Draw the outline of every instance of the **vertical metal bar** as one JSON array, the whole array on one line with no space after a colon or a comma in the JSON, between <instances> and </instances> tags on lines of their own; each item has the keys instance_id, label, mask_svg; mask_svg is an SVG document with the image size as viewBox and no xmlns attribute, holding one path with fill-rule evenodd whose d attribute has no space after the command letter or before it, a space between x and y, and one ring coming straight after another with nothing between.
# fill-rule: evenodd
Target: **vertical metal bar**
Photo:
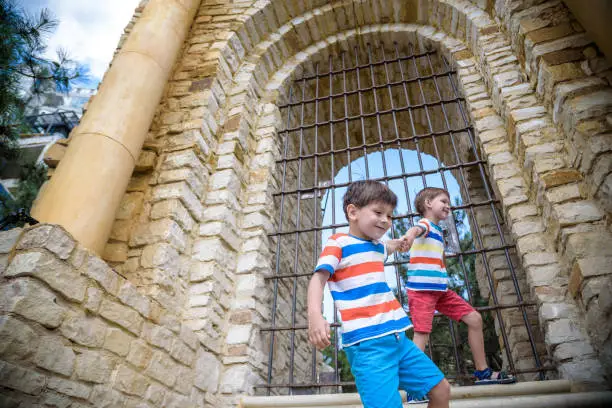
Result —
<instances>
[{"instance_id":1,"label":"vertical metal bar","mask_svg":"<svg viewBox=\"0 0 612 408\"><path fill-rule=\"evenodd\" d=\"M299 247L300 229L301 192L302 168L303 140L304 107L305 91L305 81L303 79L301 104L300 123L299 149L298 154L298 171L296 205L295 233L294 264L293 266L294 274L298 274ZM294 383L294 369L295 347L295 330L290 330L290 361L289 382L290 386L288 394L293 395L293 387L291 387ZM297 276L293 277L292 298L291 327L295 329L296 317L297 289Z\"/></svg>"},{"instance_id":2,"label":"vertical metal bar","mask_svg":"<svg viewBox=\"0 0 612 408\"><path fill-rule=\"evenodd\" d=\"M329 59L329 108L330 114L329 118L330 124L330 141L331 163L331 176L332 186L330 190L332 203L332 225L336 225L335 216L335 187L333 187L336 173L335 167L334 154L333 107L333 97L332 99L333 91L333 67L332 58L330 54ZM336 326L333 327L334 337L334 342L333 346L334 354L334 363L335 381L340 382L340 378L338 364L338 331ZM337 324L337 309L334 301L333 306L333 322ZM341 392L341 387L337 386L337 392ZM331 230L334 235L336 231L335 227Z\"/></svg>"},{"instance_id":3,"label":"vertical metal bar","mask_svg":"<svg viewBox=\"0 0 612 408\"><path fill-rule=\"evenodd\" d=\"M320 211L320 205L317 204L319 192L318 183L318 155L317 157L318 149L318 108L319 86L319 65L317 62L315 69L316 73L315 86L315 104L314 151L314 195L313 199L314 205L314 222L313 220L314 228L318 226L318 214ZM316 228L313 230L314 246L314 253L313 251L314 260L313 265L316 265L318 257L318 233ZM313 347L313 379L316 379L317 375L316 358L316 349ZM318 378L315 382L319 383ZM317 391L320 392L320 386Z\"/></svg>"},{"instance_id":4,"label":"vertical metal bar","mask_svg":"<svg viewBox=\"0 0 612 408\"><path fill-rule=\"evenodd\" d=\"M348 182L351 183L352 181L351 158L350 145L349 127L348 114L348 108L346 88L346 75L345 58L345 54L343 51L342 56L342 64L343 86L344 112L345 133L346 141L346 146L348 169Z\"/></svg>"},{"instance_id":5,"label":"vertical metal bar","mask_svg":"<svg viewBox=\"0 0 612 408\"><path fill-rule=\"evenodd\" d=\"M388 69L388 64L386 58L384 47L382 44L381 49L385 73L385 77L389 96L392 113L392 117L395 135L397 140L399 158L401 171L403 175L406 174L406 170L403 158L401 142L399 141L400 136L397 121L393 96ZM399 273L399 266L395 265L396 280L397 280L398 295L400 299L401 304L404 300L407 304L407 295L402 290L401 281ZM408 213L412 212L411 208L410 197L407 183L407 179L404 175L402 178L407 205ZM409 218L409 225L412 225L412 218Z\"/></svg>"},{"instance_id":6,"label":"vertical metal bar","mask_svg":"<svg viewBox=\"0 0 612 408\"><path fill-rule=\"evenodd\" d=\"M273 298L271 314L271 326L273 330L270 333L270 340L267 377L267 384L271 386L272 380L273 361L274 351L275 331L277 299L278 295L278 283L279 279L274 279ZM279 216L279 220L277 232L281 232L282 228L283 215L284 211L284 195L286 179L286 172L287 162L283 161L283 172L281 186L281 192ZM279 275L281 246L280 242L282 238L281 235L277 235L275 271L275 275ZM285 131L285 137L283 153L283 157L286 158L288 146L289 132ZM291 109L289 106L287 116L287 122L286 129L290 128L290 115ZM292 103L292 95L293 87L290 85L289 92L289 102ZM271 388L267 388L266 395L270 395Z\"/></svg>"},{"instance_id":7,"label":"vertical metal bar","mask_svg":"<svg viewBox=\"0 0 612 408\"><path fill-rule=\"evenodd\" d=\"M532 350L537 369L542 367L542 365L536 347L528 317L525 308L522 304L524 300L518 283L515 270L511 260L508 248L504 247L504 252L511 274L512 281L517 294L517 301L521 304L520 307ZM506 245L504 235L500 225L498 214L492 201L490 205L495 221L495 223L501 242L502 247ZM482 163L479 162L478 167L488 201L492 199L492 194L490 190ZM467 133L469 138L472 151L476 160L480 160L471 129L468 129ZM466 125L470 124L461 102L458 100L458 105L462 119ZM455 84L449 71L449 78L455 97L458 97L458 92ZM545 379L543 371L539 371L540 381ZM440 93L434 76L434 81L438 94ZM447 67L447 62L443 58L443 62ZM445 108L443 102L441 107Z\"/></svg>"},{"instance_id":8,"label":"vertical metal bar","mask_svg":"<svg viewBox=\"0 0 612 408\"><path fill-rule=\"evenodd\" d=\"M377 128L380 146L380 151L382 159L383 175L388 188L388 175L385 156L385 152L382 133L382 128L376 88L376 82L373 68L372 53L370 44L367 44L368 60L371 84L373 94L374 104L376 114ZM401 283L397 266L395 263L394 267L395 271L398 296L401 302L403 296L401 292ZM391 236L395 237L393 222L391 225ZM392 112L394 123L395 121L395 112Z\"/></svg>"},{"instance_id":9,"label":"vertical metal bar","mask_svg":"<svg viewBox=\"0 0 612 408\"><path fill-rule=\"evenodd\" d=\"M359 110L361 127L363 150L363 154L365 166L366 179L369 179L369 168L367 156L367 143L365 131L365 126L363 114L362 94L361 92L360 75L359 62L358 51L357 47L354 47L355 55L355 62L357 85L359 105Z\"/></svg>"},{"instance_id":10,"label":"vertical metal bar","mask_svg":"<svg viewBox=\"0 0 612 408\"><path fill-rule=\"evenodd\" d=\"M412 105L407 87L403 69L402 60L400 60L400 56L397 42L394 42L395 53L399 68L401 76L401 80L408 110L412 134L413 136L417 135ZM415 149L417 153L417 158L424 188L427 187L426 177L425 177L423 164L419 144L419 139L414 140L415 145Z\"/></svg>"}]
</instances>

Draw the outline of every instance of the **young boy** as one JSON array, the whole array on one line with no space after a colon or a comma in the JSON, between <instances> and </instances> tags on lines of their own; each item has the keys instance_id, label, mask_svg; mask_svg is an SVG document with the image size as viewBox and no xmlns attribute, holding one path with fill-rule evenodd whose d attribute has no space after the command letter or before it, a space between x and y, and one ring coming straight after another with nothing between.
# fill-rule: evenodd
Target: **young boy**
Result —
<instances>
[{"instance_id":1,"label":"young boy","mask_svg":"<svg viewBox=\"0 0 612 408\"><path fill-rule=\"evenodd\" d=\"M342 343L353 373L361 400L365 408L402 408L402 403L398 388L405 389L411 396L422 396L428 393L430 399L429 407L436 408L449 407L450 385L433 362L406 337L404 332L413 325L385 281L384 262L387 254L401 248L407 249L401 240L387 241L386 246L379 241L391 225L391 217L397 202L396 195L383 184L373 181L359 181L350 185L344 197L343 206L349 225L349 234L339 233L331 236L323 250L308 288L308 333L310 342L321 350L330 345L330 328L321 311L323 288L327 283L342 318Z\"/></svg>"},{"instance_id":2,"label":"young boy","mask_svg":"<svg viewBox=\"0 0 612 408\"><path fill-rule=\"evenodd\" d=\"M445 189L429 187L420 191L415 198L416 211L423 217L416 225L408 230L404 237L407 246L411 248L407 282L407 290L409 309L414 326L414 343L423 351L431 333L434 311L436 310L454 320L466 322L468 329L468 340L473 356L475 367L475 384L502 384L515 382L515 378L503 372L494 372L488 367L485 356L481 314L452 290L447 290L448 277L444 261L444 243L442 230L438 225L440 221L446 219L450 213L450 195Z\"/></svg>"}]
</instances>

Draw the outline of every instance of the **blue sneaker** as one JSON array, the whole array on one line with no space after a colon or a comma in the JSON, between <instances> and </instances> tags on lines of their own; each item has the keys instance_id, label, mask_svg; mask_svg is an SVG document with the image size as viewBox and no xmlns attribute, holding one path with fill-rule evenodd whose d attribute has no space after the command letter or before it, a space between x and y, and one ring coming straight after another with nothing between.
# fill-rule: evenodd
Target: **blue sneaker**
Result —
<instances>
[{"instance_id":1,"label":"blue sneaker","mask_svg":"<svg viewBox=\"0 0 612 408\"><path fill-rule=\"evenodd\" d=\"M476 377L475 384L476 385L501 384L508 384L516 382L516 378L508 374L503 371L501 371L494 376L494 372L491 368L487 368L484 370L478 370L474 371L474 376Z\"/></svg>"},{"instance_id":2,"label":"blue sneaker","mask_svg":"<svg viewBox=\"0 0 612 408\"><path fill-rule=\"evenodd\" d=\"M407 403L410 404L417 404L426 403L430 400L429 399L426 395L420 398L416 398L409 395L408 395L407 399Z\"/></svg>"}]
</instances>

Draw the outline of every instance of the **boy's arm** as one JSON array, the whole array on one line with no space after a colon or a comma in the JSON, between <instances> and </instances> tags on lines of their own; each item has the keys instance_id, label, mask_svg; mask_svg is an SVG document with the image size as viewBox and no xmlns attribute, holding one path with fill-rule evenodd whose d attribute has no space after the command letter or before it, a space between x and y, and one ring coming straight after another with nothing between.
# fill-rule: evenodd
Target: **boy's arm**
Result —
<instances>
[{"instance_id":1,"label":"boy's arm","mask_svg":"<svg viewBox=\"0 0 612 408\"><path fill-rule=\"evenodd\" d=\"M313 274L308 287L307 297L308 317L308 333L309 341L319 349L323 349L330 345L330 324L323 318L322 313L321 306L323 298L323 290L326 283L330 276L330 273L324 270L319 270Z\"/></svg>"},{"instance_id":2,"label":"boy's arm","mask_svg":"<svg viewBox=\"0 0 612 408\"><path fill-rule=\"evenodd\" d=\"M417 225L410 228L406 233L401 239L403 242L400 250L407 251L411 248L415 239L420 236L425 232L425 229Z\"/></svg>"}]
</instances>

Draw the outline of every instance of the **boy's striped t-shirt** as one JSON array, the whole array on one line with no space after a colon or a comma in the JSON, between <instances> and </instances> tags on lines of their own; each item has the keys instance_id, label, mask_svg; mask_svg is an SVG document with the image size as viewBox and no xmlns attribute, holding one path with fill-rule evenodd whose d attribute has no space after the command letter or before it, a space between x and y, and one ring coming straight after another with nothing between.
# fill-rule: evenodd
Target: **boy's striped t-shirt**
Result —
<instances>
[{"instance_id":1,"label":"boy's striped t-shirt","mask_svg":"<svg viewBox=\"0 0 612 408\"><path fill-rule=\"evenodd\" d=\"M385 245L379 242L366 240L342 233L338 233L331 236L324 247L314 272L324 270L329 272L330 276L327 283L336 306L341 315L343 331L342 336L342 343L344 347L366 340L406 330L413 325L386 282L384 271L384 261L386 257Z\"/></svg>"},{"instance_id":2,"label":"boy's striped t-shirt","mask_svg":"<svg viewBox=\"0 0 612 408\"><path fill-rule=\"evenodd\" d=\"M439 226L427 219L420 219L416 226L423 228L424 232L421 236L415 239L410 251L410 263L408 267L408 275L406 285L407 289L414 290L443 291L447 290L448 282L448 277L443 258L444 250L444 242L442 229Z\"/></svg>"}]
</instances>

